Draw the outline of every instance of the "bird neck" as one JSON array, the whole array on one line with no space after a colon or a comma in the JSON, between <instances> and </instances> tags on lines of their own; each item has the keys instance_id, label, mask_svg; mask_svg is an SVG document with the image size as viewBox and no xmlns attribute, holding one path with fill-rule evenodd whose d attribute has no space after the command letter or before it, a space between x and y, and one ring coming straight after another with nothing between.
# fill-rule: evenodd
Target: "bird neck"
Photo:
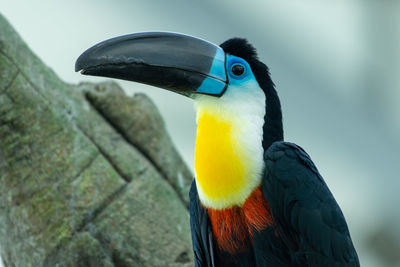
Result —
<instances>
[{"instance_id":1,"label":"bird neck","mask_svg":"<svg viewBox=\"0 0 400 267\"><path fill-rule=\"evenodd\" d=\"M237 205L241 206L260 183L263 166L263 151L262 142L265 107L265 98L260 95L261 99L257 99L261 105L253 103L243 103L237 104L221 101L212 103L216 100L196 101L197 113L197 133L195 151L195 166L196 182L200 200L204 206L215 209L225 209Z\"/></svg>"}]
</instances>

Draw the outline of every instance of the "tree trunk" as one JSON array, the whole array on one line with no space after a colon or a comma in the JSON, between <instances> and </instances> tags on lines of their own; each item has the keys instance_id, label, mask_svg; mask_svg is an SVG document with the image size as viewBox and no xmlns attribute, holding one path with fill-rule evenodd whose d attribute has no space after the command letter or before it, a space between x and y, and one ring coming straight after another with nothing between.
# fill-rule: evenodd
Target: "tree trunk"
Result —
<instances>
[{"instance_id":1,"label":"tree trunk","mask_svg":"<svg viewBox=\"0 0 400 267\"><path fill-rule=\"evenodd\" d=\"M166 131L163 120L154 104L142 93L128 98L115 83L69 85L63 82L33 54L4 18L0 16L0 252L6 266L172 266L193 265L188 212L188 191L192 176L174 147Z\"/></svg>"}]
</instances>

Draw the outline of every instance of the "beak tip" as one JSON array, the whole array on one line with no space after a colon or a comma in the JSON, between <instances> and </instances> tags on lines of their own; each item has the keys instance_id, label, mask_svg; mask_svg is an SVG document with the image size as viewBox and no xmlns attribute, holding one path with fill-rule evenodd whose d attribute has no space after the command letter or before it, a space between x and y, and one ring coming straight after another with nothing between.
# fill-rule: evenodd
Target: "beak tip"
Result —
<instances>
[{"instance_id":1,"label":"beak tip","mask_svg":"<svg viewBox=\"0 0 400 267\"><path fill-rule=\"evenodd\" d=\"M83 56L86 54L83 54L79 56L75 63L75 72L80 72L80 74L85 74L85 70L86 70L88 66L87 62L86 57Z\"/></svg>"},{"instance_id":2,"label":"beak tip","mask_svg":"<svg viewBox=\"0 0 400 267\"><path fill-rule=\"evenodd\" d=\"M76 71L74 72L78 72L82 70L83 70L83 68L81 62L81 57L80 57L76 60L75 65L74 69Z\"/></svg>"}]
</instances>

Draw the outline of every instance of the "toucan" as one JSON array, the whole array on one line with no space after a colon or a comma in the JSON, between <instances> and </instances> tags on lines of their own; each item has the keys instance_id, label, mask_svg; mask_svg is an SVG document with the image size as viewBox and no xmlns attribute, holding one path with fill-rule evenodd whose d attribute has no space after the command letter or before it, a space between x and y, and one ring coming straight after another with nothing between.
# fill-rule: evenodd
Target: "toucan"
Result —
<instances>
[{"instance_id":1,"label":"toucan","mask_svg":"<svg viewBox=\"0 0 400 267\"><path fill-rule=\"evenodd\" d=\"M102 76L138 82L166 89L193 99L197 114L197 133L195 147L195 177L190 188L190 220L195 266L256 266L289 267L301 266L330 267L359 266L359 261L343 214L324 180L309 156L300 146L283 140L283 127L280 101L267 66L259 60L256 50L246 39L232 38L219 45L188 35L168 32L143 32L113 38L99 43L85 51L76 61L75 70L87 75Z\"/></svg>"}]
</instances>

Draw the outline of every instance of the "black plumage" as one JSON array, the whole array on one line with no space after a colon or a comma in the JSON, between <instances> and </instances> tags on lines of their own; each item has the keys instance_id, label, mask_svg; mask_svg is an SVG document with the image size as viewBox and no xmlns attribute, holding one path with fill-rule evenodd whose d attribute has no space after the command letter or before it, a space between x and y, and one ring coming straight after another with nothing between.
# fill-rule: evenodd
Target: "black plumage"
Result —
<instances>
[{"instance_id":1,"label":"black plumage","mask_svg":"<svg viewBox=\"0 0 400 267\"><path fill-rule=\"evenodd\" d=\"M294 144L285 142L275 142L267 151L264 156L265 164L265 172L262 184L262 190L271 208L278 234L288 248L291 260L302 266L359 266L358 258L352 243L345 219L338 205L323 179L307 153L300 147Z\"/></svg>"},{"instance_id":2,"label":"black plumage","mask_svg":"<svg viewBox=\"0 0 400 267\"><path fill-rule=\"evenodd\" d=\"M215 262L213 242L211 224L208 216L207 211L201 204L199 200L196 185L193 179L191 186L189 194L190 204L190 220L192 240L194 255L194 259L197 266L215 266Z\"/></svg>"}]
</instances>

